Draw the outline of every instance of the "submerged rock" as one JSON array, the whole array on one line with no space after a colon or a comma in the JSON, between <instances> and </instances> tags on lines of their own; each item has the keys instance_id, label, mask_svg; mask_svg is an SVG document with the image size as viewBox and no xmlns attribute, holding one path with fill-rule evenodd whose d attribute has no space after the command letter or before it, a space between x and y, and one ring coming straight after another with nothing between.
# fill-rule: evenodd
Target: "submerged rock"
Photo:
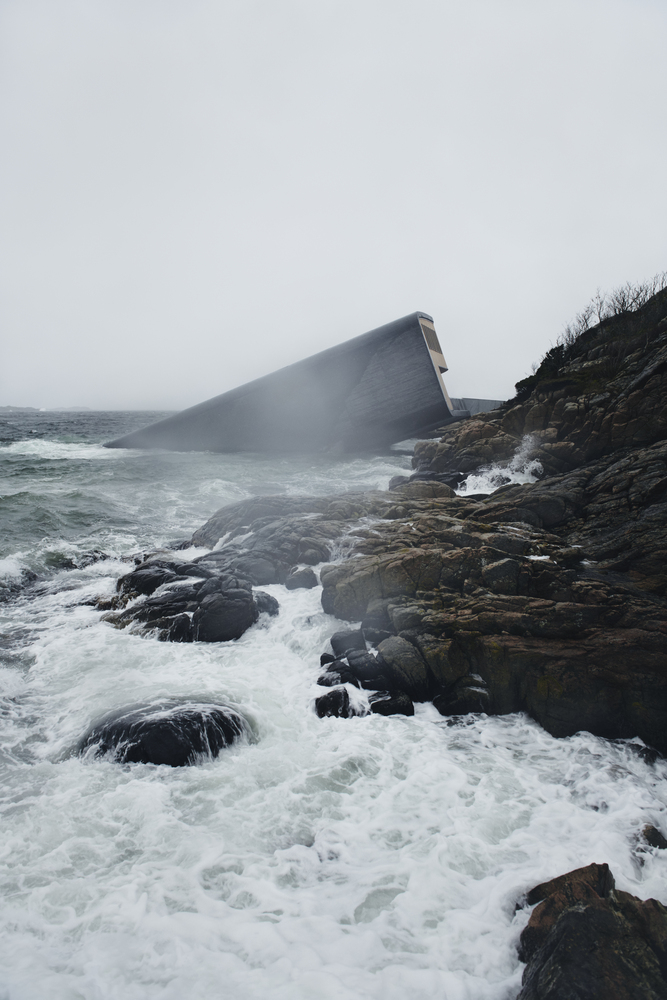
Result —
<instances>
[{"instance_id":1,"label":"submerged rock","mask_svg":"<svg viewBox=\"0 0 667 1000\"><path fill-rule=\"evenodd\" d=\"M228 707L204 705L165 705L161 704L117 710L93 725L78 743L77 752L81 755L93 754L96 758L107 756L119 763L146 763L176 767L195 764L206 758L215 758L223 748L249 733L248 725L241 715Z\"/></svg>"}]
</instances>

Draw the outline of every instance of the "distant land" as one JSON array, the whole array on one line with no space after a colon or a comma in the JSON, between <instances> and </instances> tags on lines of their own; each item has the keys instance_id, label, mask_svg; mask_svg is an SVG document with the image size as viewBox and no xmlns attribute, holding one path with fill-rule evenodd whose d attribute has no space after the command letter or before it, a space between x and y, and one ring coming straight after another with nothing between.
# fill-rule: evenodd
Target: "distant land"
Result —
<instances>
[{"instance_id":1,"label":"distant land","mask_svg":"<svg viewBox=\"0 0 667 1000\"><path fill-rule=\"evenodd\" d=\"M5 405L0 407L0 412L93 412L92 407L82 406L65 406L41 408L30 406L22 406Z\"/></svg>"}]
</instances>

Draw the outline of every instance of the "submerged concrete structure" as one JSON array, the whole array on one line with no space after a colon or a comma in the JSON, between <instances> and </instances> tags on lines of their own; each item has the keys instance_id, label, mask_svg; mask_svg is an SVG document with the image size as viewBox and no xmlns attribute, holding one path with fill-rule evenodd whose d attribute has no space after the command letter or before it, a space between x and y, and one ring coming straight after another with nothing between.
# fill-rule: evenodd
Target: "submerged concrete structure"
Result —
<instances>
[{"instance_id":1,"label":"submerged concrete structure","mask_svg":"<svg viewBox=\"0 0 667 1000\"><path fill-rule=\"evenodd\" d=\"M447 368L431 315L416 312L239 387L109 443L107 447L226 452L314 452L335 448L345 451L362 451L389 445L470 415L471 410L455 406L447 392L442 377Z\"/></svg>"}]
</instances>

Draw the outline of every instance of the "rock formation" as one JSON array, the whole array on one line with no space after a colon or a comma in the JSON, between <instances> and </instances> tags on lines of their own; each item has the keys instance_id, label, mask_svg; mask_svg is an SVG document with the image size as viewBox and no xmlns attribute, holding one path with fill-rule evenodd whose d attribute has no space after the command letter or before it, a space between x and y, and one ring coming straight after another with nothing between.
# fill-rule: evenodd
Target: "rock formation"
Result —
<instances>
[{"instance_id":1,"label":"rock formation","mask_svg":"<svg viewBox=\"0 0 667 1000\"><path fill-rule=\"evenodd\" d=\"M531 890L526 899L527 906L537 904L521 936L519 956L527 965L524 971L522 989L517 1000L637 1000L664 1000L667 996L667 909L655 899L641 900L629 893L616 890L613 876L606 864L592 864L554 879Z\"/></svg>"}]
</instances>

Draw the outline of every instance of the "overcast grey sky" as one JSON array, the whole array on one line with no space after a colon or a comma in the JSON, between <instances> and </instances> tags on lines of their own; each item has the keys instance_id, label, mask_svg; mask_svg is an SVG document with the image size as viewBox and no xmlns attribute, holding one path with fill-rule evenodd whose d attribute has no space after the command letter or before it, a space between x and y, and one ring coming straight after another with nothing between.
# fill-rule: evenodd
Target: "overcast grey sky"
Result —
<instances>
[{"instance_id":1,"label":"overcast grey sky","mask_svg":"<svg viewBox=\"0 0 667 1000\"><path fill-rule=\"evenodd\" d=\"M446 379L451 394L504 398L595 292L667 269L667 58L667 2L661 0L133 0L0 0L2 353L0 405L181 408L418 309L433 314L450 370Z\"/></svg>"}]
</instances>

